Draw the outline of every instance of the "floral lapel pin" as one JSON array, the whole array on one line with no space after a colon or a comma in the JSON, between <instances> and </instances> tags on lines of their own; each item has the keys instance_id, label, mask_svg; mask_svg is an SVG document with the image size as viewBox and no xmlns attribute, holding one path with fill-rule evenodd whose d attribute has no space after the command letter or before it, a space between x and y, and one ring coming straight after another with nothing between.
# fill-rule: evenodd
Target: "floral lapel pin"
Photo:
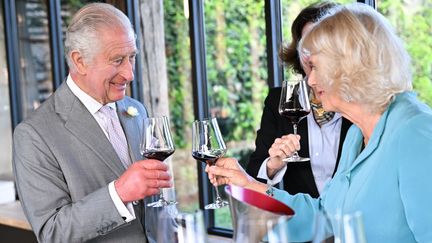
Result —
<instances>
[{"instance_id":1,"label":"floral lapel pin","mask_svg":"<svg viewBox=\"0 0 432 243\"><path fill-rule=\"evenodd\" d=\"M131 117L135 117L139 115L139 114L138 110L134 107L132 106L128 106L126 112L127 115Z\"/></svg>"}]
</instances>

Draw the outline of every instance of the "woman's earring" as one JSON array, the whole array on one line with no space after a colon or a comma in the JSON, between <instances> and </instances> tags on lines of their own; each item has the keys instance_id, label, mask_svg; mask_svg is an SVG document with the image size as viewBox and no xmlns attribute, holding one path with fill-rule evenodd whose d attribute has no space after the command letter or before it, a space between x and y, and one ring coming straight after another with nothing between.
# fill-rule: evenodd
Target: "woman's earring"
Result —
<instances>
[{"instance_id":1,"label":"woman's earring","mask_svg":"<svg viewBox=\"0 0 432 243\"><path fill-rule=\"evenodd\" d=\"M349 103L353 101L353 99L351 95L345 95L344 97L345 101Z\"/></svg>"}]
</instances>

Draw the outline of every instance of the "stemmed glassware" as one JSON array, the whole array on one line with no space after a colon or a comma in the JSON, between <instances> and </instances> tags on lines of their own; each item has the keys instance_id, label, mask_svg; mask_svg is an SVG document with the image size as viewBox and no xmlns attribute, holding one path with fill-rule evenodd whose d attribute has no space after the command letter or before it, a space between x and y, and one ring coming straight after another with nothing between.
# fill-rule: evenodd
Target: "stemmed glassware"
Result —
<instances>
[{"instance_id":1,"label":"stemmed glassware","mask_svg":"<svg viewBox=\"0 0 432 243\"><path fill-rule=\"evenodd\" d=\"M348 214L344 214L342 217L342 225L341 240L338 242L349 243L366 243L366 237L363 224L362 214L359 212L353 212L355 213Z\"/></svg>"},{"instance_id":2,"label":"stemmed glassware","mask_svg":"<svg viewBox=\"0 0 432 243\"><path fill-rule=\"evenodd\" d=\"M143 156L148 159L155 159L160 161L164 161L167 158L174 153L175 149L171 135L170 131L168 118L165 116L161 117L156 117L144 118L143 123L143 129L142 140L141 144L140 151ZM155 202L149 204L146 206L153 207L161 207L169 205L176 204L176 201L168 201L165 199L161 189L159 200Z\"/></svg>"},{"instance_id":3,"label":"stemmed glassware","mask_svg":"<svg viewBox=\"0 0 432 243\"><path fill-rule=\"evenodd\" d=\"M188 243L195 242L204 243L208 242L206 229L204 224L203 211L199 210L192 212L166 212L169 210L164 210L159 213L157 224L158 224L157 238L157 242L170 243Z\"/></svg>"},{"instance_id":4,"label":"stemmed glassware","mask_svg":"<svg viewBox=\"0 0 432 243\"><path fill-rule=\"evenodd\" d=\"M226 151L226 147L219 128L216 118L212 118L210 119L199 120L193 122L192 133L192 156L197 160L205 163L210 166L215 164L217 159L223 156ZM205 209L216 209L224 207L228 205L228 202L223 200L220 196L217 185L215 186L216 196L215 202L205 206Z\"/></svg>"},{"instance_id":5,"label":"stemmed glassware","mask_svg":"<svg viewBox=\"0 0 432 243\"><path fill-rule=\"evenodd\" d=\"M293 133L297 135L297 126L299 121L304 117L309 114L311 110L310 105L306 83L304 79L303 80L291 81L285 81L283 82L280 100L279 107L279 111L280 115L285 117L289 119L293 126ZM290 157L283 159L284 162L300 162L309 161L309 158L303 158L298 155L296 150Z\"/></svg>"},{"instance_id":6,"label":"stemmed glassware","mask_svg":"<svg viewBox=\"0 0 432 243\"><path fill-rule=\"evenodd\" d=\"M338 243L366 243L366 238L363 224L362 215L360 212L349 213L347 214L342 214L339 212L334 215L330 215L326 214L322 209L316 215L314 236L312 243L327 243L331 242Z\"/></svg>"}]
</instances>

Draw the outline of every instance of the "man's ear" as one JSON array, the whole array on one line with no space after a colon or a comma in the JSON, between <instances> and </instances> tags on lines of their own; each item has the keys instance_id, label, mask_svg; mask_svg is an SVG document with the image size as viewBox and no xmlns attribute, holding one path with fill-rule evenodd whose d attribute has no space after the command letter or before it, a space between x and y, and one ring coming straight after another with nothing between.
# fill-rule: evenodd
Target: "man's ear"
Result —
<instances>
[{"instance_id":1,"label":"man's ear","mask_svg":"<svg viewBox=\"0 0 432 243\"><path fill-rule=\"evenodd\" d=\"M76 70L79 74L84 75L87 73L87 66L85 62L83 57L79 51L72 51L70 54L72 62L75 67Z\"/></svg>"}]
</instances>

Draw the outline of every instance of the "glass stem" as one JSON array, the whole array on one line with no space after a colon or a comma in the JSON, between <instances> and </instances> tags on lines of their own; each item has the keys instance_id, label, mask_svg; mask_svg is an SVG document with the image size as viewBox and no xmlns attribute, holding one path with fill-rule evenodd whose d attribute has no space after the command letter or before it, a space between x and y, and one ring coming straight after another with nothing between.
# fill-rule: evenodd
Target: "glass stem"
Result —
<instances>
[{"instance_id":1,"label":"glass stem","mask_svg":"<svg viewBox=\"0 0 432 243\"><path fill-rule=\"evenodd\" d=\"M297 123L293 123L293 132L296 136L297 134Z\"/></svg>"},{"instance_id":2,"label":"glass stem","mask_svg":"<svg viewBox=\"0 0 432 243\"><path fill-rule=\"evenodd\" d=\"M220 201L221 199L219 192L218 186L214 186L216 194L216 201Z\"/></svg>"},{"instance_id":3,"label":"glass stem","mask_svg":"<svg viewBox=\"0 0 432 243\"><path fill-rule=\"evenodd\" d=\"M162 189L158 189L160 190L160 193L159 197L160 195L159 201L165 201L163 194L163 193Z\"/></svg>"},{"instance_id":4,"label":"glass stem","mask_svg":"<svg viewBox=\"0 0 432 243\"><path fill-rule=\"evenodd\" d=\"M298 125L297 123L293 123L293 131L294 135L297 135L297 125ZM295 158L299 158L298 152L296 150L292 155L291 157Z\"/></svg>"}]
</instances>

